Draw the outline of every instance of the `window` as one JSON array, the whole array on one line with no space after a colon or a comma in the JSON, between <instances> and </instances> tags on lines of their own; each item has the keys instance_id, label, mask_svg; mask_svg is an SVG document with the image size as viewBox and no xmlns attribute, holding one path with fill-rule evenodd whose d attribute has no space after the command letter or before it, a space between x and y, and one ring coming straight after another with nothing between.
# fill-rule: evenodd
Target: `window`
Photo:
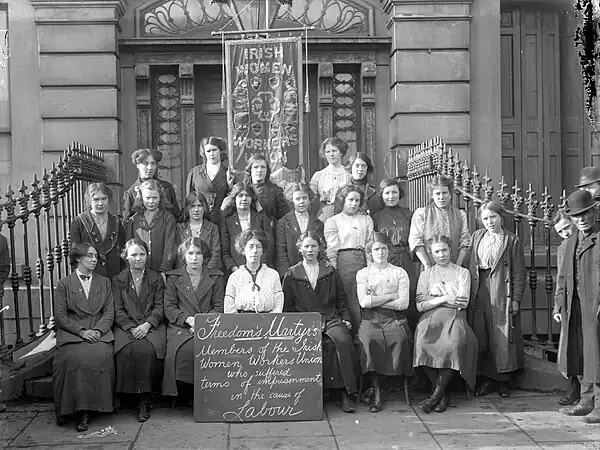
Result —
<instances>
[{"instance_id":1,"label":"window","mask_svg":"<svg viewBox=\"0 0 600 450\"><path fill-rule=\"evenodd\" d=\"M348 155L355 154L359 145L360 139L358 123L360 123L359 118L360 105L359 96L360 83L359 82L359 71L356 66L334 65L333 90L333 127L334 135L346 141L349 146Z\"/></svg>"}]
</instances>

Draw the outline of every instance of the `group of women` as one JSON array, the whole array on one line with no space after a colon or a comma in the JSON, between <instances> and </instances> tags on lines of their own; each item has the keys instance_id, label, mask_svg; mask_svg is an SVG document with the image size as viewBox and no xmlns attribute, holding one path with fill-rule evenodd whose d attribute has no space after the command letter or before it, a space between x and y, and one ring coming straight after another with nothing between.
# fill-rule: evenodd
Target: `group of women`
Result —
<instances>
[{"instance_id":1,"label":"group of women","mask_svg":"<svg viewBox=\"0 0 600 450\"><path fill-rule=\"evenodd\" d=\"M124 195L123 221L107 211L112 192L100 182L87 189L88 209L74 220L71 229L73 272L58 283L56 299L57 353L54 362L54 383L57 423L64 423L71 414L77 416L77 430L86 430L90 411L113 411L118 393L139 395L138 421L146 421L150 415L152 393L185 397L194 381L193 346L194 316L199 313L320 312L322 317L323 387L336 394L342 410L352 413L362 374L371 383L370 410L377 413L383 408L382 388L385 377L425 373L432 383L432 395L419 405L426 412L446 410L450 400L445 389L456 372L477 395L485 395L497 389L501 396L507 396L511 375L524 365L519 309L525 286L524 256L518 237L502 227L502 207L494 203L482 204L479 215L484 227L470 235L465 213L451 205L452 181L439 176L430 183L431 204L413 212L399 205L404 193L397 180L383 180L378 191L366 182L374 167L366 154L359 152L341 165L349 146L339 138L326 139L320 151L328 166L313 175L309 184L293 183L284 190L270 180L269 164L264 155L253 155L248 162L243 180L237 181L226 165L226 143L219 137L208 137L200 145L202 164L189 172L183 209L179 208L173 187L156 174L161 152L143 149L131 155L140 177Z\"/></svg>"}]
</instances>

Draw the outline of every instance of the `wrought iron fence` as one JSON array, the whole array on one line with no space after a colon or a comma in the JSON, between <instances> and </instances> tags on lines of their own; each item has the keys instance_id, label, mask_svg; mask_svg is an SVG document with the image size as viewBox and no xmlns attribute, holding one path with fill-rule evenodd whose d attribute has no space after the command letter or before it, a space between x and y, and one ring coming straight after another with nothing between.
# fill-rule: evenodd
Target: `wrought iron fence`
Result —
<instances>
[{"instance_id":1,"label":"wrought iron fence","mask_svg":"<svg viewBox=\"0 0 600 450\"><path fill-rule=\"evenodd\" d=\"M54 300L56 281L69 273L68 255L70 250L70 222L84 210L84 195L89 183L108 180L104 160L99 151L73 142L60 158L58 163L53 163L50 170L44 169L40 179L35 175L29 186L22 180L17 193L8 185L5 202L0 204L0 226L8 242L10 258L9 290L13 292L4 298L4 288L0 293L0 309L7 303L10 309L0 317L0 357L6 356L54 327ZM31 264L35 263L35 274ZM33 233L30 226L33 221Z\"/></svg>"},{"instance_id":2,"label":"wrought iron fence","mask_svg":"<svg viewBox=\"0 0 600 450\"><path fill-rule=\"evenodd\" d=\"M472 169L466 161L463 162L441 138L437 137L422 143L410 150L407 162L408 196L410 210L425 206L430 200L426 188L427 182L437 174L454 179L454 193L453 204L467 213L469 228L472 232L478 228L477 209L483 202L498 200L512 220L507 226L517 234L523 243L529 270L528 275L528 289L523 308L531 322L524 324L524 331L529 342L535 346L553 352L557 350L557 334L559 329L552 319L554 280L553 274L555 254L551 232L553 211L565 208L565 194L563 190L557 206L551 203L552 198L546 186L540 196L541 201L536 199L537 194L533 190L531 184L524 191L517 181L509 189L503 175L495 190L493 182L487 172L479 174L475 165ZM538 279L542 277L544 281L540 287Z\"/></svg>"}]
</instances>

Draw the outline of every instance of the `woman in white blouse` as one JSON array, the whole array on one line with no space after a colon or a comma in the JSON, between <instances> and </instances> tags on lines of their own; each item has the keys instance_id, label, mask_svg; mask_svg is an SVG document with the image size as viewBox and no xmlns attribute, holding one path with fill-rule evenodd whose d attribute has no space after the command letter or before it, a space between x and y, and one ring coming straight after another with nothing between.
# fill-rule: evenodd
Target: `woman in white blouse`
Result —
<instances>
[{"instance_id":1,"label":"woman in white blouse","mask_svg":"<svg viewBox=\"0 0 600 450\"><path fill-rule=\"evenodd\" d=\"M241 233L236 240L236 250L245 257L245 264L232 274L227 283L224 306L224 313L279 313L283 311L284 297L278 272L261 263L262 254L268 250L269 242L265 233L260 230L248 230Z\"/></svg>"},{"instance_id":2,"label":"woman in white blouse","mask_svg":"<svg viewBox=\"0 0 600 450\"><path fill-rule=\"evenodd\" d=\"M315 172L310 181L310 186L314 193L319 196L321 209L317 217L323 222L334 215L334 204L338 190L351 182L352 176L342 164L342 158L346 155L348 148L348 144L342 139L336 137L326 139L321 146L319 155L327 161L328 165L325 169Z\"/></svg>"},{"instance_id":3,"label":"woman in white blouse","mask_svg":"<svg viewBox=\"0 0 600 450\"><path fill-rule=\"evenodd\" d=\"M363 310L362 320L358 334L361 345L361 365L363 374L370 373L373 390L369 411L376 413L382 410L382 393L380 376L412 376L412 335L406 317L405 312L409 305L410 280L405 270L388 262L389 250L392 246L389 236L382 233L375 233L372 244L366 248L372 256L374 264L359 271L356 276L358 300Z\"/></svg>"},{"instance_id":4,"label":"woman in white blouse","mask_svg":"<svg viewBox=\"0 0 600 450\"><path fill-rule=\"evenodd\" d=\"M327 256L332 266L336 268L346 290L351 318L351 322L354 334L359 328L361 317L361 311L357 296L356 285L356 273L367 265L364 251L368 244L372 241L374 229L373 221L370 216L359 213L360 208L364 203L364 192L354 185L346 185L339 190L336 199L336 207L342 211L328 219L325 225L324 232L327 245Z\"/></svg>"}]
</instances>

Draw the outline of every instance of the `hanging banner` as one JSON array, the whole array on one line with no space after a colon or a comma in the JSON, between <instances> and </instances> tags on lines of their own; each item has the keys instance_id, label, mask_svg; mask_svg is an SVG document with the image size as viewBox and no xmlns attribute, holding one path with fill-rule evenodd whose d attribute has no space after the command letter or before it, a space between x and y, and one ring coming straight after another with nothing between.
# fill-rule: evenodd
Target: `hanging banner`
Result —
<instances>
[{"instance_id":1,"label":"hanging banner","mask_svg":"<svg viewBox=\"0 0 600 450\"><path fill-rule=\"evenodd\" d=\"M266 154L273 174L286 167L294 170L302 162L303 120L302 51L301 37L226 41L226 78L227 82L229 154L230 163L238 170L242 169L252 154L257 153Z\"/></svg>"}]
</instances>

